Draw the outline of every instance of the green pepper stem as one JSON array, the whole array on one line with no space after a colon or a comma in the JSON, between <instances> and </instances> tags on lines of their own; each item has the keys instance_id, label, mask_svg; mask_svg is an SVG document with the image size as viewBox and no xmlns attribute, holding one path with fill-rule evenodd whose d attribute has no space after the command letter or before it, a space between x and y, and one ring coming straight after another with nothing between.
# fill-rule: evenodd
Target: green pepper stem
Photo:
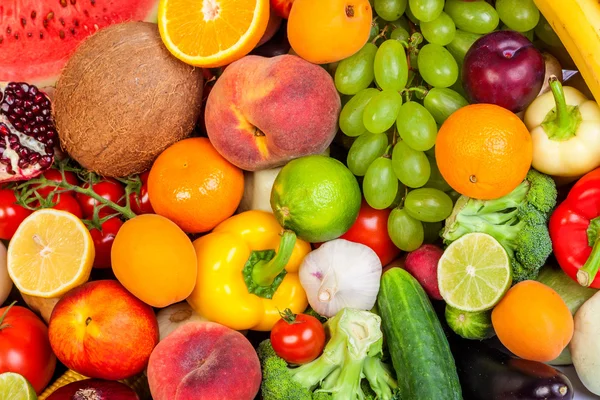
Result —
<instances>
[{"instance_id":1,"label":"green pepper stem","mask_svg":"<svg viewBox=\"0 0 600 400\"><path fill-rule=\"evenodd\" d=\"M553 95L555 103L555 107L546 116L542 125L549 139L557 141L563 141L568 140L577 135L577 130L582 120L580 111L578 106L571 106L567 105L564 91L562 85L556 76L552 75L549 79L549 85Z\"/></svg>"},{"instance_id":2,"label":"green pepper stem","mask_svg":"<svg viewBox=\"0 0 600 400\"><path fill-rule=\"evenodd\" d=\"M585 287L589 287L594 280L597 274L600 267L600 236L594 244L593 249L591 253L583 267L577 272L577 280L579 284Z\"/></svg>"},{"instance_id":3,"label":"green pepper stem","mask_svg":"<svg viewBox=\"0 0 600 400\"><path fill-rule=\"evenodd\" d=\"M283 270L291 257L296 241L296 235L293 231L285 230L282 235L278 251L274 257L269 262L260 261L255 265L252 271L252 279L258 286L268 286L272 284L275 279Z\"/></svg>"}]
</instances>

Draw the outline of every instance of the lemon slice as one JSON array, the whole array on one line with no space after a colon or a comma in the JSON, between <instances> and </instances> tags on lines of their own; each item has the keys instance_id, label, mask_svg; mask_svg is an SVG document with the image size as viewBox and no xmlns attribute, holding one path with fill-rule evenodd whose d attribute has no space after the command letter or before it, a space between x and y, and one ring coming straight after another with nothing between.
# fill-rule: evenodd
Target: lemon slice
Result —
<instances>
[{"instance_id":1,"label":"lemon slice","mask_svg":"<svg viewBox=\"0 0 600 400\"><path fill-rule=\"evenodd\" d=\"M488 310L494 307L501 299L509 288L512 282L510 260L505 250L498 241L488 234L478 233L470 233L461 237L450 245L445 251L438 263L438 286L443 299L451 306L463 311L474 312Z\"/></svg>"},{"instance_id":2,"label":"lemon slice","mask_svg":"<svg viewBox=\"0 0 600 400\"><path fill-rule=\"evenodd\" d=\"M22 376L18 374L10 372L0 374L0 398L4 400L36 400L37 398L35 391L29 382Z\"/></svg>"},{"instance_id":3,"label":"lemon slice","mask_svg":"<svg viewBox=\"0 0 600 400\"><path fill-rule=\"evenodd\" d=\"M93 264L95 254L92 238L88 230L81 220L69 212L51 209L43 209L34 212L21 223L9 244L7 257L8 261L8 272L16 287L23 293L33 296L48 298L57 297L88 280Z\"/></svg>"}]
</instances>

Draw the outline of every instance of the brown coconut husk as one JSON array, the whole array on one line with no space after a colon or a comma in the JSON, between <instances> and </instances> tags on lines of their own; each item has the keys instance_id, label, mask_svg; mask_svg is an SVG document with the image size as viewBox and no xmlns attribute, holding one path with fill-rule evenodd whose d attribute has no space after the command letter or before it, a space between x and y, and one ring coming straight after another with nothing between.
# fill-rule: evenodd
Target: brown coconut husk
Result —
<instances>
[{"instance_id":1,"label":"brown coconut husk","mask_svg":"<svg viewBox=\"0 0 600 400\"><path fill-rule=\"evenodd\" d=\"M90 37L80 45L65 67L58 81L54 97L53 112L61 144L71 157L87 169L105 176L122 177L147 170L158 155L170 145L190 135L200 114L203 85L201 69L190 66L173 57L163 44L156 24L141 22L128 22L107 27Z\"/></svg>"}]
</instances>

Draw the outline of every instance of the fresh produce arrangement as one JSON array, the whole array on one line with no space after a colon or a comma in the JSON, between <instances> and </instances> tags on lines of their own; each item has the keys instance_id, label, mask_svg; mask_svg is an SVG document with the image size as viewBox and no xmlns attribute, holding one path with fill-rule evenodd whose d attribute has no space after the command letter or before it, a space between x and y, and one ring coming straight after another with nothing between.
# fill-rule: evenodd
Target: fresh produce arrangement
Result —
<instances>
[{"instance_id":1,"label":"fresh produce arrangement","mask_svg":"<svg viewBox=\"0 0 600 400\"><path fill-rule=\"evenodd\" d=\"M0 382L0 399L15 400L579 400L600 398L600 105L600 4L587 0L278 0L24 0L0 4Z\"/></svg>"}]
</instances>

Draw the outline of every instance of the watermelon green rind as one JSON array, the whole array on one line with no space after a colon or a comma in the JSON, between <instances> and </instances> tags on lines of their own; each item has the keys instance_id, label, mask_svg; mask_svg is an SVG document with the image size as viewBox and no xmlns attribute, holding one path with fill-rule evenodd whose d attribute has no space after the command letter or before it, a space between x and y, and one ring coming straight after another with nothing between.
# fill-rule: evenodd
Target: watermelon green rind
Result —
<instances>
[{"instance_id":1,"label":"watermelon green rind","mask_svg":"<svg viewBox=\"0 0 600 400\"><path fill-rule=\"evenodd\" d=\"M40 87L54 86L60 72L75 49L83 40L100 29L113 24L128 21L145 21L157 23L158 0L16 0L7 3L0 2L0 81L24 81Z\"/></svg>"}]
</instances>

